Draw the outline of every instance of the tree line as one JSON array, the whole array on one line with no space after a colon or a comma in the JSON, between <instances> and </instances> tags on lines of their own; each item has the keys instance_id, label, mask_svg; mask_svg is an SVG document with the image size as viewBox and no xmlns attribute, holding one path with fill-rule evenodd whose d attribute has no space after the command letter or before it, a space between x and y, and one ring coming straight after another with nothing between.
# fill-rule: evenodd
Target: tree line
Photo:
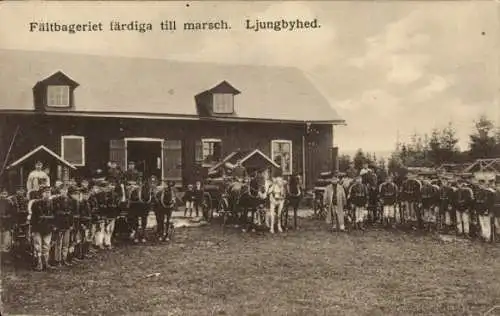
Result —
<instances>
[{"instance_id":1,"label":"tree line","mask_svg":"<svg viewBox=\"0 0 500 316\"><path fill-rule=\"evenodd\" d=\"M373 168L386 170L390 173L396 172L402 168L409 167L438 167L444 163L463 163L473 161L479 158L495 158L500 157L500 126L496 126L487 116L482 115L474 123L475 129L469 136L469 145L467 150L460 150L458 147L459 140L456 134L456 130L451 122L441 128L435 128L429 133L421 134L415 133L405 142L401 142L397 143L394 150L386 162L383 157L377 158L374 153L365 152L359 148L353 157L344 154L339 157L339 171L345 172L352 163L357 170L362 168L363 164L367 163Z\"/></svg>"}]
</instances>

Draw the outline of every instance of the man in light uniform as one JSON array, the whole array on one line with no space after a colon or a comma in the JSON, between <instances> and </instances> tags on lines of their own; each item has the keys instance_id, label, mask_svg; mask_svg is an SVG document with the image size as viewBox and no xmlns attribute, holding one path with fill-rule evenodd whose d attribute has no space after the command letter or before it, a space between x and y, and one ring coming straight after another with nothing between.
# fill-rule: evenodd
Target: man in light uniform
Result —
<instances>
[{"instance_id":1,"label":"man in light uniform","mask_svg":"<svg viewBox=\"0 0 500 316\"><path fill-rule=\"evenodd\" d=\"M35 164L35 170L34 170L29 173L26 186L28 196L31 192L35 191L39 191L41 185L45 185L50 187L50 179L47 173L44 172L42 168L43 168L43 163L39 161L38 160Z\"/></svg>"}]
</instances>

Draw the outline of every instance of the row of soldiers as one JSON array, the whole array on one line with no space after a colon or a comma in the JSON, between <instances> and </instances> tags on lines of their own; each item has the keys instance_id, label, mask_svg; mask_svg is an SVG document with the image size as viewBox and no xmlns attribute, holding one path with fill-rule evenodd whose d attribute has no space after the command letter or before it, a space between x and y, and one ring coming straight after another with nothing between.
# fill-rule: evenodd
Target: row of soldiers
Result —
<instances>
[{"instance_id":1,"label":"row of soldiers","mask_svg":"<svg viewBox=\"0 0 500 316\"><path fill-rule=\"evenodd\" d=\"M0 195L0 215L2 219L2 251L18 254L24 249L34 260L35 270L52 269L56 266L70 266L74 263L95 255L97 251L112 248L112 239L116 237L115 224L119 223L126 224L121 227L134 242L145 241L145 232L149 210L154 209L157 222L157 233L160 240L168 240L169 221L175 202L172 183L164 186L159 185L156 178L152 177L147 185L142 185L140 178L129 182L114 182L112 177L94 179L93 183L83 180L79 186L75 184L64 184L58 180L53 188L43 184L37 190L26 193L21 187L12 197L4 190Z\"/></svg>"},{"instance_id":2,"label":"row of soldiers","mask_svg":"<svg viewBox=\"0 0 500 316\"><path fill-rule=\"evenodd\" d=\"M346 200L353 212L354 221L360 226L368 220L381 222L387 225L393 226L397 224L409 224L415 229L419 228L432 231L449 232L455 231L457 234L469 237L473 235L478 235L486 241L494 240L495 232L500 233L500 183L482 180L475 181L458 178L446 178L432 179L428 177L415 175L402 179L396 179L391 175L383 182L370 181L370 177L359 176L351 183L344 178L338 185L346 190Z\"/></svg>"}]
</instances>

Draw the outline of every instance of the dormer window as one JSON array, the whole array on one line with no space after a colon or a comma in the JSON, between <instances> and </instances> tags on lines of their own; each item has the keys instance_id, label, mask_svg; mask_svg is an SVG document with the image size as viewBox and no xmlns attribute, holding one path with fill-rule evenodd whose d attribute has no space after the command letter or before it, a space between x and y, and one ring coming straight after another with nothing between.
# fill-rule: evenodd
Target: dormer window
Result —
<instances>
[{"instance_id":1,"label":"dormer window","mask_svg":"<svg viewBox=\"0 0 500 316\"><path fill-rule=\"evenodd\" d=\"M61 85L50 85L48 86L47 87L47 106L54 107L69 107L70 105L70 88L69 86Z\"/></svg>"},{"instance_id":2,"label":"dormer window","mask_svg":"<svg viewBox=\"0 0 500 316\"><path fill-rule=\"evenodd\" d=\"M213 112L217 114L232 114L234 111L234 95L231 93L214 93L213 96Z\"/></svg>"}]
</instances>

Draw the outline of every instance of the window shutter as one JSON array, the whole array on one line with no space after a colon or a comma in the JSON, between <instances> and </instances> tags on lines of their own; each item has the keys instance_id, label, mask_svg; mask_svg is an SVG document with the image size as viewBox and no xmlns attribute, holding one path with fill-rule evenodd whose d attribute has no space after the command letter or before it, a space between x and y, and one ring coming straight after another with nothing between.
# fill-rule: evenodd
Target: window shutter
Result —
<instances>
[{"instance_id":1,"label":"window shutter","mask_svg":"<svg viewBox=\"0 0 500 316\"><path fill-rule=\"evenodd\" d=\"M111 161L116 161L118 166L124 170L126 169L126 145L125 140L121 139L119 140L110 140L110 153L109 157Z\"/></svg>"},{"instance_id":2,"label":"window shutter","mask_svg":"<svg viewBox=\"0 0 500 316\"><path fill-rule=\"evenodd\" d=\"M195 143L195 161L198 162L202 162L203 160L203 145L201 140L196 140Z\"/></svg>"},{"instance_id":3,"label":"window shutter","mask_svg":"<svg viewBox=\"0 0 500 316\"><path fill-rule=\"evenodd\" d=\"M163 173L162 175L163 179L179 181L182 180L182 140L165 140L162 142L163 166Z\"/></svg>"}]
</instances>

